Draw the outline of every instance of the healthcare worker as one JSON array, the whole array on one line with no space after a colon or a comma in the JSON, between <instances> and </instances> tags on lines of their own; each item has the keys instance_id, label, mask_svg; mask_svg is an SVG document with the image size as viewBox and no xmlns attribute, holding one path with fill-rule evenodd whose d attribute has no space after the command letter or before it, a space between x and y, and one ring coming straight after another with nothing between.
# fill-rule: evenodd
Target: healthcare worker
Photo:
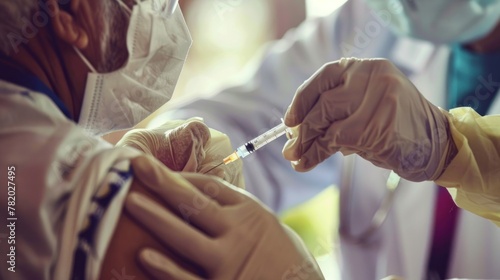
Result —
<instances>
[{"instance_id":1,"label":"healthcare worker","mask_svg":"<svg viewBox=\"0 0 500 280\"><path fill-rule=\"evenodd\" d=\"M166 113L170 118L203 117L207 124L228 134L234 144L239 145L277 124L283 116L297 88L327 62L346 57L380 57L389 59L415 86L422 95L433 104L445 109L470 105L482 115L500 113L500 100L497 96L499 81L498 66L500 1L424 1L372 1L350 0L328 17L309 20L268 47L253 77L240 86L228 88L214 96L187 104L175 112ZM313 196L332 183L340 188L340 258L342 279L379 279L387 275L399 275L409 279L420 279L453 277L470 278L500 278L500 268L494 260L500 259L500 230L492 223L467 211L458 211L445 189L436 187L434 182L417 183L402 179L396 186L387 183L390 171L376 166L358 156L333 156L306 173L291 172L290 163L284 160L281 151L285 143L285 138L244 159L244 169L247 189L278 213Z\"/></svg>"},{"instance_id":2,"label":"healthcare worker","mask_svg":"<svg viewBox=\"0 0 500 280\"><path fill-rule=\"evenodd\" d=\"M491 220L500 227L500 160L499 156L500 144L500 115L481 117L471 108L462 108L451 110L451 115L428 102L391 62L381 59L369 59L365 60L352 58L328 63L299 88L285 116L285 123L290 127L298 127L294 134L294 138L287 142L282 154L289 160L296 171L303 172L310 170L327 158L339 151L345 155L356 154L378 166L396 171L399 175L411 181L434 181L444 187L450 187L456 202L468 210Z\"/></svg>"},{"instance_id":3,"label":"healthcare worker","mask_svg":"<svg viewBox=\"0 0 500 280\"><path fill-rule=\"evenodd\" d=\"M210 209L222 222L213 230L224 234L219 243L233 249L235 244L244 245L237 251L238 257L256 261L240 267L221 271L228 264L218 262L204 263L203 270L211 275L227 275L252 273L261 279L273 279L287 272L289 266L307 265L305 272L313 279L323 278L316 264L300 240L252 198L228 183L242 186L238 168L214 170L210 172L230 182L207 175L180 175L174 171L206 172L231 149L227 136L210 129L199 119L169 122L155 128L130 130L116 147L98 137L108 132L132 127L170 98L191 42L182 14L175 1L75 0L18 0L0 2L0 163L4 185L2 189L1 220L6 222L0 231L1 279L112 279L149 278L136 261L140 255L150 261L150 255L139 252L146 245L162 253L168 252L130 213L149 200L160 198L163 204L183 202L190 211ZM261 269L262 261L248 256L253 252L260 257L269 247L254 247L264 234L271 237L268 242L279 244L289 257L273 261L277 270L269 271ZM214 202L201 198L196 188L206 191L214 190L226 195L217 196ZM202 211L200 215L190 212L192 220L205 227L210 213ZM180 245L192 242L188 235L175 236L163 235ZM255 235L242 239L242 232L255 231ZM121 211L129 191L127 202L129 212ZM166 230L173 224L165 223L156 225ZM262 227L253 227L253 220L262 221ZM229 204L238 205L225 212L228 207L216 207ZM249 218L243 226L240 216ZM228 232L227 228L240 230Z\"/></svg>"}]
</instances>

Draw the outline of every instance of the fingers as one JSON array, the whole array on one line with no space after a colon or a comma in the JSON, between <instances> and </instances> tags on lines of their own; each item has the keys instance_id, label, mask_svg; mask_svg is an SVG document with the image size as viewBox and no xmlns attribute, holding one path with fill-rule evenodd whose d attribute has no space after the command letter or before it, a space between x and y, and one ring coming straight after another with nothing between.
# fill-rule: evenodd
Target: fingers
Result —
<instances>
[{"instance_id":1,"label":"fingers","mask_svg":"<svg viewBox=\"0 0 500 280\"><path fill-rule=\"evenodd\" d=\"M136 220L147 228L160 240L167 246L186 258L203 267L210 265L213 252L217 249L212 240L193 227L185 223L178 217L154 201L143 195L138 193L130 193L127 198L125 204L126 209Z\"/></svg>"},{"instance_id":2,"label":"fingers","mask_svg":"<svg viewBox=\"0 0 500 280\"><path fill-rule=\"evenodd\" d=\"M149 144L151 137L150 133L145 129L131 129L123 135L123 137L117 142L116 146L129 146L142 151L147 154L153 154L152 148Z\"/></svg>"},{"instance_id":3,"label":"fingers","mask_svg":"<svg viewBox=\"0 0 500 280\"><path fill-rule=\"evenodd\" d=\"M332 155L339 151L340 146L336 145L338 136L344 133L334 125L329 126L325 132L316 134L313 139L302 140L302 134L311 134L311 132L306 130L300 130L296 138L288 141L285 145L283 152L284 157L292 162L292 167L299 172L306 172L312 169L317 165L325 160ZM306 123L299 126L301 127L307 125Z\"/></svg>"},{"instance_id":4,"label":"fingers","mask_svg":"<svg viewBox=\"0 0 500 280\"><path fill-rule=\"evenodd\" d=\"M208 234L213 235L225 230L226 226L224 219L215 219L212 217L220 215L220 205L208 195L201 192L188 181L183 178L180 174L170 171L155 160L149 157L144 156L132 159L132 167L136 176L147 188L157 195L172 209L179 213L185 221L192 223L208 233ZM207 184L203 186L209 189L211 185Z\"/></svg>"},{"instance_id":5,"label":"fingers","mask_svg":"<svg viewBox=\"0 0 500 280\"><path fill-rule=\"evenodd\" d=\"M350 75L345 71L356 61L346 60L345 59L338 62L325 65L316 75L297 91L297 93L287 114L292 112L291 116L298 116L297 122L292 122L291 126L300 123L299 130L296 138L288 141L283 150L283 155L287 160L294 161L293 168L298 171L304 172L310 170L317 164L325 159L324 156L337 151L324 152L329 148L320 146L321 145L329 145L328 141L323 140L330 126L337 121L342 120L350 116L359 105L362 94L352 94L346 87L346 79L349 83ZM319 83L319 86L310 86L315 83Z\"/></svg>"},{"instance_id":6,"label":"fingers","mask_svg":"<svg viewBox=\"0 0 500 280\"><path fill-rule=\"evenodd\" d=\"M290 118L297 118L286 125L299 125L299 132L296 138L287 142L283 150L283 156L291 161L294 169L302 172L310 170L340 149L349 150L349 146L357 144L359 140L354 136L360 137L366 133L357 129L356 133L350 132L350 128L339 124L346 120L357 120L352 125L360 126L359 122L369 121L373 115L373 110L377 107L379 96L370 96L371 104L366 97L377 83L370 84L374 79L374 73L383 72L387 63L373 60L367 61L356 59L343 59L339 61L327 64L300 88L297 92L287 114L290 113ZM342 128L337 130L332 127ZM364 105L365 109L361 110Z\"/></svg>"},{"instance_id":7,"label":"fingers","mask_svg":"<svg viewBox=\"0 0 500 280\"><path fill-rule=\"evenodd\" d=\"M285 124L289 127L293 127L298 125L303 122L303 121L306 116L316 104L322 94L338 86L341 82L342 74L345 72L346 68L353 59L341 59L341 60L327 64L326 64L321 68L299 87L285 115Z\"/></svg>"},{"instance_id":8,"label":"fingers","mask_svg":"<svg viewBox=\"0 0 500 280\"><path fill-rule=\"evenodd\" d=\"M296 133L296 137L288 141L287 142L284 148L285 150L283 154L285 158L292 161L300 159L303 153L308 150L313 143L318 140L316 138L323 136L328 128L329 124L325 127L318 127L314 124L309 122L304 122L298 126L298 133Z\"/></svg>"},{"instance_id":9,"label":"fingers","mask_svg":"<svg viewBox=\"0 0 500 280\"><path fill-rule=\"evenodd\" d=\"M330 128L331 124L321 130L317 129L310 129L310 123L302 123L299 127L299 131L296 135L296 137L288 141L283 148L283 154L284 158L292 162L292 165L295 170L300 172L304 172L308 171L334 153L339 150L332 146L335 140L335 135Z\"/></svg>"},{"instance_id":10,"label":"fingers","mask_svg":"<svg viewBox=\"0 0 500 280\"><path fill-rule=\"evenodd\" d=\"M210 131L207 125L202 122L201 120L195 119L190 119L180 128L179 129L190 131L192 136L196 138L203 145L209 141L211 137Z\"/></svg>"},{"instance_id":11,"label":"fingers","mask_svg":"<svg viewBox=\"0 0 500 280\"><path fill-rule=\"evenodd\" d=\"M165 163L161 158L164 157L172 161L176 171L186 171L195 172L201 163L202 160L205 156L204 147L210 138L210 132L207 126L202 121L195 119L190 119L183 124L171 130L163 131L161 126L156 132L159 135L164 134L165 144L160 146L160 150L158 154L158 158Z\"/></svg>"},{"instance_id":12,"label":"fingers","mask_svg":"<svg viewBox=\"0 0 500 280\"><path fill-rule=\"evenodd\" d=\"M283 157L287 160L291 161L295 161L299 160L302 154L301 149L301 147L299 139L299 134L295 134L298 135L294 138L288 140L285 144L282 151Z\"/></svg>"},{"instance_id":13,"label":"fingers","mask_svg":"<svg viewBox=\"0 0 500 280\"><path fill-rule=\"evenodd\" d=\"M330 146L326 146L319 141L312 144L308 150L302 155L300 159L296 161L292 161L292 166L296 171L301 172L306 172L312 169L325 160L340 150L336 147Z\"/></svg>"},{"instance_id":14,"label":"fingers","mask_svg":"<svg viewBox=\"0 0 500 280\"><path fill-rule=\"evenodd\" d=\"M242 169L243 165L241 160L228 165L221 164L224 158L228 155L234 153L229 137L225 134L210 128L211 138L205 145L205 156L202 161L200 166L198 168L197 173L199 173L215 175L227 181L236 186L244 188L244 182L242 174ZM219 166L213 170L215 166Z\"/></svg>"},{"instance_id":15,"label":"fingers","mask_svg":"<svg viewBox=\"0 0 500 280\"><path fill-rule=\"evenodd\" d=\"M184 280L202 280L198 277L178 266L177 264L160 253L152 249L145 249L140 252L139 256L139 260L141 264L147 272L159 280L167 279Z\"/></svg>"},{"instance_id":16,"label":"fingers","mask_svg":"<svg viewBox=\"0 0 500 280\"><path fill-rule=\"evenodd\" d=\"M234 186L219 178L214 177L201 174L191 173L180 173L184 178L191 183L202 192L216 201L221 205L233 205L238 204L248 199L243 193L244 191Z\"/></svg>"}]
</instances>

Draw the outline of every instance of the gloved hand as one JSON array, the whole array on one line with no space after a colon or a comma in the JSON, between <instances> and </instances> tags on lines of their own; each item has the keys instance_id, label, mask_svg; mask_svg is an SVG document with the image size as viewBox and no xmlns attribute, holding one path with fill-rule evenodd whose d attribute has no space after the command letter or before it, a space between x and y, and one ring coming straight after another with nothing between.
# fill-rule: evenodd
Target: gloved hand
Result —
<instances>
[{"instance_id":1,"label":"gloved hand","mask_svg":"<svg viewBox=\"0 0 500 280\"><path fill-rule=\"evenodd\" d=\"M172 170L176 171L180 171L204 173L221 162L224 157L234 152L231 146L229 138L224 134L216 130L208 128L200 118L192 118L186 121L178 120L169 121L157 127L142 129L133 129L126 133L116 145L119 146L130 146L140 150L147 154L152 155ZM218 176L239 187L244 188L244 179L242 173L242 161L236 161L229 165L222 165L209 172L209 174Z\"/></svg>"},{"instance_id":2,"label":"gloved hand","mask_svg":"<svg viewBox=\"0 0 500 280\"><path fill-rule=\"evenodd\" d=\"M226 279L230 280L243 279L324 279L315 261L295 234L282 225L272 213L243 190L238 189L224 181L212 176L190 173L174 173L144 157L134 159L134 173L152 193L169 208L164 207L146 196L136 193L130 193L125 201L126 209L139 223L156 235L159 240L173 252L203 270L205 275L196 275L190 272L168 257L154 250L146 248L140 252L139 259L146 271L158 279ZM167 209L174 209L175 214Z\"/></svg>"},{"instance_id":3,"label":"gloved hand","mask_svg":"<svg viewBox=\"0 0 500 280\"><path fill-rule=\"evenodd\" d=\"M453 141L449 135L448 122L445 111L435 106L425 99L410 81L389 60L379 59L361 59L349 58L326 64L320 69L298 89L292 102L285 115L285 124L290 127L299 126L294 138L288 141L283 150L284 157L292 162L293 168L298 171L308 171L339 150L345 155L355 153L378 166L393 170L402 177L412 181L435 180L442 172L454 147Z\"/></svg>"}]
</instances>

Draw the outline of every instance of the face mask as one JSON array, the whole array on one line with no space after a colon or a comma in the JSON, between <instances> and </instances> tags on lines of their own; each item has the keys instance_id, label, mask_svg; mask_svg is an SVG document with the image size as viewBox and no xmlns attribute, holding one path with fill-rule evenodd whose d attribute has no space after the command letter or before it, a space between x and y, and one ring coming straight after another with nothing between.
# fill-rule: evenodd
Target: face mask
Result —
<instances>
[{"instance_id":1,"label":"face mask","mask_svg":"<svg viewBox=\"0 0 500 280\"><path fill-rule=\"evenodd\" d=\"M500 1L496 0L365 0L380 16L389 21L395 31L399 34L426 40L436 43L463 43L473 41L487 35L500 20Z\"/></svg>"},{"instance_id":2,"label":"face mask","mask_svg":"<svg viewBox=\"0 0 500 280\"><path fill-rule=\"evenodd\" d=\"M126 40L129 57L125 66L116 71L108 73L98 73L77 48L76 51L92 72L88 74L83 103L79 121L79 125L92 135L101 135L116 130L129 128L134 126L169 100L172 95L192 41L180 9L176 8L170 16L166 14L153 9L158 0L137 2L132 11Z\"/></svg>"}]
</instances>

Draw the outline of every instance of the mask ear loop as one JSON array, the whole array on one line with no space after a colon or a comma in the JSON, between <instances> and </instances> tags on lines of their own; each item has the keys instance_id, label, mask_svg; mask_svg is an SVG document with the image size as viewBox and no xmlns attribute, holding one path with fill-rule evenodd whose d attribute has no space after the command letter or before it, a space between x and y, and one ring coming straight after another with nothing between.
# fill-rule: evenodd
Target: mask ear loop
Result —
<instances>
[{"instance_id":1,"label":"mask ear loop","mask_svg":"<svg viewBox=\"0 0 500 280\"><path fill-rule=\"evenodd\" d=\"M178 4L178 0L168 0L169 4L166 11L166 12L168 16L174 15L173 14L176 9Z\"/></svg>"},{"instance_id":2,"label":"mask ear loop","mask_svg":"<svg viewBox=\"0 0 500 280\"><path fill-rule=\"evenodd\" d=\"M154 11L163 16L167 18L171 17L174 13L178 5L178 0L152 0L152 5L153 11Z\"/></svg>"},{"instance_id":3,"label":"mask ear loop","mask_svg":"<svg viewBox=\"0 0 500 280\"><path fill-rule=\"evenodd\" d=\"M73 46L73 48L77 54L82 60L90 70L94 73L99 73L96 70L92 65L85 57L77 47Z\"/></svg>"},{"instance_id":4,"label":"mask ear loop","mask_svg":"<svg viewBox=\"0 0 500 280\"><path fill-rule=\"evenodd\" d=\"M118 4L128 12L129 16L132 14L132 10L121 0L117 0ZM137 5L138 3L138 1L136 0L137 1L135 1Z\"/></svg>"}]
</instances>

